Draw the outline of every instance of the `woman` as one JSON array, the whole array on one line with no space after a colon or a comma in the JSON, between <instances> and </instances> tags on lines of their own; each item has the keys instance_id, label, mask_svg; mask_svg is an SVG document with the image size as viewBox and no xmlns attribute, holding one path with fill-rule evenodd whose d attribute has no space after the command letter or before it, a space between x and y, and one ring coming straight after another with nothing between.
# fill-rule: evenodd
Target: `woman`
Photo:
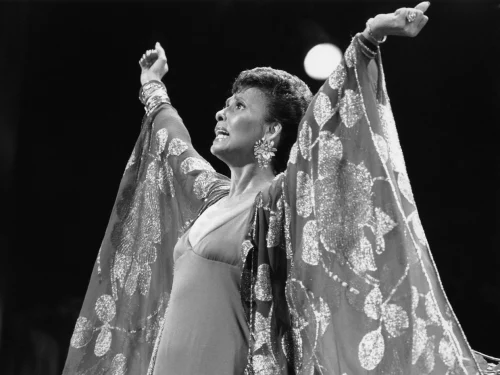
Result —
<instances>
[{"instance_id":1,"label":"woman","mask_svg":"<svg viewBox=\"0 0 500 375\"><path fill-rule=\"evenodd\" d=\"M230 167L231 180L219 174L193 149L188 131L170 102L161 79L168 69L164 52L159 43L141 59L141 101L147 106L141 134L125 170L111 218L96 263L85 301L73 335L64 374L283 374L356 374L364 372L414 374L477 374L478 366L440 285L415 206L386 91L378 45L389 35L416 36L429 20L424 14L430 3L420 3L415 9L406 8L370 19L364 32L355 36L342 62L313 99L305 83L284 72L262 67L239 74L225 108L216 114L215 139L210 151ZM273 153L290 154L286 170L276 175L280 168ZM286 138L296 134L299 121L298 140L288 152Z\"/></svg>"}]
</instances>

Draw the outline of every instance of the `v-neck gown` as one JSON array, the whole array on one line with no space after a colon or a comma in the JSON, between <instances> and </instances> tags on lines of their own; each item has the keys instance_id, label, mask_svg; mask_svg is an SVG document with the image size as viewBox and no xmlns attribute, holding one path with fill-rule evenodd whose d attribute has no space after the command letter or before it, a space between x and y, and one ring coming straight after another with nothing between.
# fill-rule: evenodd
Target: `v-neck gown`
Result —
<instances>
[{"instance_id":1,"label":"v-neck gown","mask_svg":"<svg viewBox=\"0 0 500 375\"><path fill-rule=\"evenodd\" d=\"M250 221L250 209L246 209L204 236L192 247L189 240L189 230L179 239L174 249L174 276L172 289L154 369L153 375L230 375L243 374L247 361L249 331L245 317L240 295L241 259L240 250Z\"/></svg>"}]
</instances>

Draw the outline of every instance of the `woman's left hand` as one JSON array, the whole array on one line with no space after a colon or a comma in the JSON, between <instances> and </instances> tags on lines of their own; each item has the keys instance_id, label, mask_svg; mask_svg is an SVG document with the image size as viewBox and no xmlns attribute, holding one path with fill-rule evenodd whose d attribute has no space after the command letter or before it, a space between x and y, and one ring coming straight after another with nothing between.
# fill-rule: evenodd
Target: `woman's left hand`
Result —
<instances>
[{"instance_id":1,"label":"woman's left hand","mask_svg":"<svg viewBox=\"0 0 500 375\"><path fill-rule=\"evenodd\" d=\"M390 14L380 14L368 21L373 35L380 40L385 36L390 36L388 35L413 37L417 36L426 24L429 19L424 13L430 7L430 2L426 1L418 4L415 8L401 8Z\"/></svg>"}]
</instances>

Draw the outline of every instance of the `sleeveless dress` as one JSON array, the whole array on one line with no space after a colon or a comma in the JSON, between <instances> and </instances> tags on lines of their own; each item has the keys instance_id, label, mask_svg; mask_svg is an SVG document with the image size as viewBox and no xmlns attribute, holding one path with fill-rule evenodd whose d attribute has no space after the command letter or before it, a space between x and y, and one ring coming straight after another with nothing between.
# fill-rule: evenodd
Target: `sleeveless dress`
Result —
<instances>
[{"instance_id":1,"label":"sleeveless dress","mask_svg":"<svg viewBox=\"0 0 500 375\"><path fill-rule=\"evenodd\" d=\"M243 374L247 361L249 331L241 301L240 290L241 264L240 247L249 225L251 206L255 197L250 196L227 210L222 220L230 218L220 224L220 217L216 217L212 227L203 224L192 227L181 236L174 249L174 281L153 375L224 375ZM190 234L193 229L203 232L193 247ZM212 219L214 210L205 217L205 222Z\"/></svg>"}]
</instances>

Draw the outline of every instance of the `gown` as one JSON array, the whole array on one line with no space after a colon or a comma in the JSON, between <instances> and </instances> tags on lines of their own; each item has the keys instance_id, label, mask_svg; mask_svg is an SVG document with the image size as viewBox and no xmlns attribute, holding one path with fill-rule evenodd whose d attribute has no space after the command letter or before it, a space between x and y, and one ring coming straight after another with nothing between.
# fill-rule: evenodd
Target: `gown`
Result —
<instances>
[{"instance_id":1,"label":"gown","mask_svg":"<svg viewBox=\"0 0 500 375\"><path fill-rule=\"evenodd\" d=\"M143 118L141 131L124 173L104 237L96 259L85 299L74 329L63 374L155 375L198 371L202 365L221 373L268 375L446 374L454 375L483 373L444 291L418 213L390 105L379 47L375 55L367 52L367 41L359 34L353 38L340 63L313 98L299 126L297 139L291 151L286 170L278 175L268 187L257 194L249 212L246 231L239 223L224 239L220 230L200 237L202 242L188 241L201 233L189 232L211 207L229 194L229 178L219 174L198 154L178 113L170 104L162 104ZM195 262L201 272L188 273ZM201 305L212 306L212 310L195 309ZM176 359L190 370L176 366ZM190 324L196 326L197 332L190 331ZM227 318L227 326L222 325L222 317ZM213 286L224 283L223 290Z\"/></svg>"},{"instance_id":2,"label":"gown","mask_svg":"<svg viewBox=\"0 0 500 375\"><path fill-rule=\"evenodd\" d=\"M181 236L174 249L174 279L169 306L165 315L165 321L153 375L183 375L210 374L225 375L242 374L246 366L247 360L249 331L240 297L240 267L242 263L239 250L247 231L254 196L250 195L236 204L224 208L225 214L206 212L207 220L217 214L216 221L223 215L222 222L216 222L214 227L200 228L203 224L190 228ZM193 244L190 235L194 228L203 231L204 235Z\"/></svg>"}]
</instances>

